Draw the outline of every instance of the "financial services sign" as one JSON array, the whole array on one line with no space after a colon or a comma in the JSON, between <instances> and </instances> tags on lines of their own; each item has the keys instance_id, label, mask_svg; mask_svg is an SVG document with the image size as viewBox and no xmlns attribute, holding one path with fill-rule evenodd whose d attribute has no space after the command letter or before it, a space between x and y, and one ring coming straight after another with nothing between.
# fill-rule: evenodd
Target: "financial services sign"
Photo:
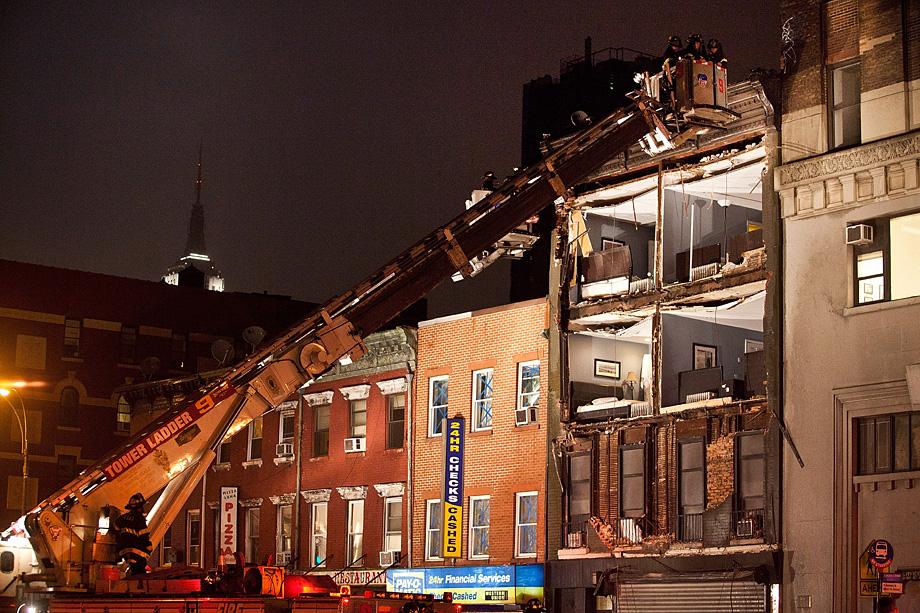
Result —
<instances>
[{"instance_id":1,"label":"financial services sign","mask_svg":"<svg viewBox=\"0 0 920 613\"><path fill-rule=\"evenodd\" d=\"M464 427L465 422L464 417L446 418L444 432L445 445L444 462L444 481L442 531L443 535L442 554L444 558L460 558L462 546L463 510L463 473Z\"/></svg>"},{"instance_id":2,"label":"financial services sign","mask_svg":"<svg viewBox=\"0 0 920 613\"><path fill-rule=\"evenodd\" d=\"M519 565L443 567L417 569L388 569L386 573L387 591L433 594L437 598L443 597L443 592L450 592L455 603L466 605L473 604L525 604L532 598L543 600L544 568L541 564Z\"/></svg>"}]
</instances>

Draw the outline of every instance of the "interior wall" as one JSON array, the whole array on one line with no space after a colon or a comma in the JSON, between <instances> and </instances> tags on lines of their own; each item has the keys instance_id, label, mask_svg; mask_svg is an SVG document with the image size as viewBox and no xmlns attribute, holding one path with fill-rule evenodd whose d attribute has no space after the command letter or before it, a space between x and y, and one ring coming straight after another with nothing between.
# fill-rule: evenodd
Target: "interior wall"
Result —
<instances>
[{"instance_id":1,"label":"interior wall","mask_svg":"<svg viewBox=\"0 0 920 613\"><path fill-rule=\"evenodd\" d=\"M743 360L745 339L763 341L763 333L761 332L663 313L662 318L662 393L663 407L682 403L678 396L678 372L693 369L693 343L715 346L717 350L717 364L723 366L723 380L744 379L744 365Z\"/></svg>"},{"instance_id":2,"label":"interior wall","mask_svg":"<svg viewBox=\"0 0 920 613\"><path fill-rule=\"evenodd\" d=\"M650 273L649 258L649 242L654 240L654 226L636 226L632 221L624 219L615 219L604 216L593 215L589 213L587 219L587 230L593 248L599 251L602 247L602 239L609 239L621 241L630 247L633 272L633 277L645 277Z\"/></svg>"},{"instance_id":3,"label":"interior wall","mask_svg":"<svg viewBox=\"0 0 920 613\"><path fill-rule=\"evenodd\" d=\"M704 205L695 205L694 220L694 247L721 244L723 257L725 252L727 239L746 231L748 222L762 223L762 211L733 204L723 208L714 201L694 195L687 195L688 202L694 202L702 199L708 203ZM663 235L664 267L664 279L667 283L676 281L676 253L690 249L690 208L684 209L684 195L679 190L667 189L664 193L664 224Z\"/></svg>"},{"instance_id":4,"label":"interior wall","mask_svg":"<svg viewBox=\"0 0 920 613\"><path fill-rule=\"evenodd\" d=\"M569 364L570 380L586 382L602 385L620 384L631 370L640 375L643 354L651 352L649 345L644 344L577 334L571 334L569 338ZM620 362L621 380L594 376L594 358Z\"/></svg>"}]
</instances>

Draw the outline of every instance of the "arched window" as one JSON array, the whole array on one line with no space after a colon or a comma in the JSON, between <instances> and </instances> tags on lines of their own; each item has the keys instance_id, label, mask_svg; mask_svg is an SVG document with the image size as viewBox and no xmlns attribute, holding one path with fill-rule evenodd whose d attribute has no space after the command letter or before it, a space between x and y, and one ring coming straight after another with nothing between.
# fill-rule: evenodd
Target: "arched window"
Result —
<instances>
[{"instance_id":1,"label":"arched window","mask_svg":"<svg viewBox=\"0 0 920 613\"><path fill-rule=\"evenodd\" d=\"M74 427L79 425L79 391L74 387L65 387L61 393L60 404L61 412L60 410L59 423L63 426Z\"/></svg>"}]
</instances>

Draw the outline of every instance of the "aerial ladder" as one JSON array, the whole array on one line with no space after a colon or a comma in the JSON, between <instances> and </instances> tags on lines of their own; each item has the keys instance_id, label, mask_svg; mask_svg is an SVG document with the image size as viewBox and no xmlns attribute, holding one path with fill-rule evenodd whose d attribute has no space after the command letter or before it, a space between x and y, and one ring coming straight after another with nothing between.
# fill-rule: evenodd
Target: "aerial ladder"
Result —
<instances>
[{"instance_id":1,"label":"aerial ladder","mask_svg":"<svg viewBox=\"0 0 920 613\"><path fill-rule=\"evenodd\" d=\"M105 547L106 523L114 508L122 506L135 491L150 499L160 495L147 517L153 543L159 541L214 458L214 449L224 438L282 402L308 382L328 371L337 361L347 356L356 361L367 351L363 340L443 281L458 272L468 277L475 272L471 263L501 243L501 239L551 203L562 206L569 188L638 141L652 150L670 147L671 136L661 120L655 101L639 93L628 106L589 126L532 166L520 171L451 221L434 231L351 289L334 297L265 347L259 349L184 404L169 409L141 431L28 512L22 521L41 571L25 578L44 592L94 591L99 565L114 563L112 546Z\"/></svg>"}]
</instances>

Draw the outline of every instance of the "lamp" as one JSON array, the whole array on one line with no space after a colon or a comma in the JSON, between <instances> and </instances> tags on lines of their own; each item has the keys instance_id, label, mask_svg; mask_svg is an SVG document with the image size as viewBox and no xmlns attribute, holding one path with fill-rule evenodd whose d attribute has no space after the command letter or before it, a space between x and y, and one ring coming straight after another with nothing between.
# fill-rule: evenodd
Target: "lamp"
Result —
<instances>
[{"instance_id":1,"label":"lamp","mask_svg":"<svg viewBox=\"0 0 920 613\"><path fill-rule=\"evenodd\" d=\"M28 441L27 418L23 400L18 390L14 387L5 388L0 388L0 395L11 408L19 426L21 437L21 453L23 458L22 469L21 504L21 515L25 516L26 500L26 492L28 477ZM19 402L19 414L16 407L8 397L12 394L16 395Z\"/></svg>"},{"instance_id":2,"label":"lamp","mask_svg":"<svg viewBox=\"0 0 920 613\"><path fill-rule=\"evenodd\" d=\"M637 374L633 371L629 371L624 382L625 385L629 391L629 399L636 399L634 389L639 380Z\"/></svg>"}]
</instances>

